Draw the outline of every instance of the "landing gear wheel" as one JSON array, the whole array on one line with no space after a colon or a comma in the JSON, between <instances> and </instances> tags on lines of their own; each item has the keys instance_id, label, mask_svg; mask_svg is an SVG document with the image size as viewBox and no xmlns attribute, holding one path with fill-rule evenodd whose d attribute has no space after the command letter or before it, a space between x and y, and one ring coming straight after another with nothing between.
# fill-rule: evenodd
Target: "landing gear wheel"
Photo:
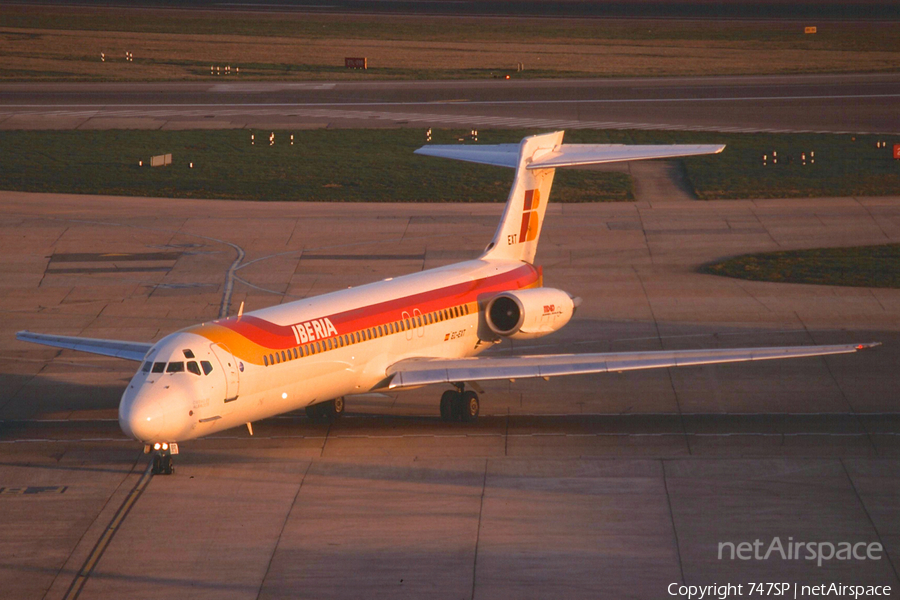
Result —
<instances>
[{"instance_id":1,"label":"landing gear wheel","mask_svg":"<svg viewBox=\"0 0 900 600\"><path fill-rule=\"evenodd\" d=\"M169 475L173 474L175 470L174 459L168 450L163 451L158 451L154 454L152 466L152 475Z\"/></svg>"},{"instance_id":2,"label":"landing gear wheel","mask_svg":"<svg viewBox=\"0 0 900 600\"><path fill-rule=\"evenodd\" d=\"M440 413L442 421L451 421L456 420L454 413L458 414L458 411L455 411L454 406L458 407L460 395L456 390L447 390L442 394L440 404Z\"/></svg>"},{"instance_id":3,"label":"landing gear wheel","mask_svg":"<svg viewBox=\"0 0 900 600\"><path fill-rule=\"evenodd\" d=\"M305 408L306 415L312 420L325 419L333 420L342 416L345 411L345 402L342 396L337 399L312 405Z\"/></svg>"},{"instance_id":4,"label":"landing gear wheel","mask_svg":"<svg viewBox=\"0 0 900 600\"><path fill-rule=\"evenodd\" d=\"M345 406L344 397L340 397L335 399L321 404L323 416L331 420L337 419L344 414Z\"/></svg>"},{"instance_id":5,"label":"landing gear wheel","mask_svg":"<svg viewBox=\"0 0 900 600\"><path fill-rule=\"evenodd\" d=\"M458 413L462 422L471 422L477 420L480 410L480 402L477 394L473 391L466 391L461 395L460 402L460 407Z\"/></svg>"}]
</instances>

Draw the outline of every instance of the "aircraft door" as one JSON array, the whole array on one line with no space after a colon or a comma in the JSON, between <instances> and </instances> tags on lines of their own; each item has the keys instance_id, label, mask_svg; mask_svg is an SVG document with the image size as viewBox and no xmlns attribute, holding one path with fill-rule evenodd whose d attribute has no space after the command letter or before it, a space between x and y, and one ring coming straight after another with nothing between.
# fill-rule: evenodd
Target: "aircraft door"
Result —
<instances>
[{"instance_id":1,"label":"aircraft door","mask_svg":"<svg viewBox=\"0 0 900 600\"><path fill-rule=\"evenodd\" d=\"M239 383L238 362L227 347L222 344L211 344L211 348L225 374L226 387L225 398L225 402L236 400L239 394Z\"/></svg>"}]
</instances>

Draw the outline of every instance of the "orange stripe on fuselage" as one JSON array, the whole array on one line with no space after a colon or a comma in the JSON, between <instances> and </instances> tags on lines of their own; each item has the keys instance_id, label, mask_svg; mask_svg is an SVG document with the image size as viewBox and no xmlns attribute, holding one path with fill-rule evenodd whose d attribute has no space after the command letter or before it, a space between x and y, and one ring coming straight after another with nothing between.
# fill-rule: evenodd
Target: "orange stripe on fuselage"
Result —
<instances>
[{"instance_id":1,"label":"orange stripe on fuselage","mask_svg":"<svg viewBox=\"0 0 900 600\"><path fill-rule=\"evenodd\" d=\"M411 315L416 308L424 314L463 304L477 302L485 295L510 290L541 286L541 270L527 264L502 274L448 286L342 312L305 320L301 323L328 318L337 330L337 336L400 320L405 312ZM187 332L200 335L215 343L221 343L227 346L233 354L248 362L259 363L261 354L298 346L292 325L279 325L253 315L243 315L189 328ZM316 336L315 340L326 339L334 335Z\"/></svg>"}]
</instances>

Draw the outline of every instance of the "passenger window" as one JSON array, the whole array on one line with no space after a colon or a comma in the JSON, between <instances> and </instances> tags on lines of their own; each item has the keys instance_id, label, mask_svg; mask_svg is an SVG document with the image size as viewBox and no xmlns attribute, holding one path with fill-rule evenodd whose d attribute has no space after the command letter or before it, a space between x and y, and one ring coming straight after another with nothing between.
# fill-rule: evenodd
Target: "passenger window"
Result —
<instances>
[{"instance_id":1,"label":"passenger window","mask_svg":"<svg viewBox=\"0 0 900 600\"><path fill-rule=\"evenodd\" d=\"M150 372L152 365L152 361L147 361L143 363L142 368L142 372L146 373Z\"/></svg>"},{"instance_id":2,"label":"passenger window","mask_svg":"<svg viewBox=\"0 0 900 600\"><path fill-rule=\"evenodd\" d=\"M264 366L266 366L266 368L269 364L268 356L267 355L263 355Z\"/></svg>"},{"instance_id":3,"label":"passenger window","mask_svg":"<svg viewBox=\"0 0 900 600\"><path fill-rule=\"evenodd\" d=\"M166 363L164 362L155 362L153 365L152 369L152 373L163 373L165 370Z\"/></svg>"},{"instance_id":4,"label":"passenger window","mask_svg":"<svg viewBox=\"0 0 900 600\"><path fill-rule=\"evenodd\" d=\"M382 337L384 334L381 324L377 328L377 335L378 337Z\"/></svg>"},{"instance_id":5,"label":"passenger window","mask_svg":"<svg viewBox=\"0 0 900 600\"><path fill-rule=\"evenodd\" d=\"M297 346L296 348L295 346L293 349L293 355L295 359L299 357L298 350Z\"/></svg>"},{"instance_id":6,"label":"passenger window","mask_svg":"<svg viewBox=\"0 0 900 600\"><path fill-rule=\"evenodd\" d=\"M200 366L194 361L188 361L187 364L187 369L189 372L199 376L201 375Z\"/></svg>"},{"instance_id":7,"label":"passenger window","mask_svg":"<svg viewBox=\"0 0 900 600\"><path fill-rule=\"evenodd\" d=\"M327 347L326 349L328 350L332 350L333 348L332 343L332 339L328 338L325 343Z\"/></svg>"},{"instance_id":8,"label":"passenger window","mask_svg":"<svg viewBox=\"0 0 900 600\"><path fill-rule=\"evenodd\" d=\"M464 313L465 315L469 314L469 311L467 303L466 305L463 305Z\"/></svg>"},{"instance_id":9,"label":"passenger window","mask_svg":"<svg viewBox=\"0 0 900 600\"><path fill-rule=\"evenodd\" d=\"M201 361L200 365L201 364L204 374L207 375L213 370L213 367L210 361Z\"/></svg>"},{"instance_id":10,"label":"passenger window","mask_svg":"<svg viewBox=\"0 0 900 600\"><path fill-rule=\"evenodd\" d=\"M183 349L183 353L185 358L191 358L189 359L195 358L194 353L189 349Z\"/></svg>"},{"instance_id":11,"label":"passenger window","mask_svg":"<svg viewBox=\"0 0 900 600\"><path fill-rule=\"evenodd\" d=\"M184 362L170 362L167 367L166 372L171 373L184 372L185 368L184 367Z\"/></svg>"},{"instance_id":12,"label":"passenger window","mask_svg":"<svg viewBox=\"0 0 900 600\"><path fill-rule=\"evenodd\" d=\"M317 341L315 344L316 352L322 352L324 347L321 343Z\"/></svg>"}]
</instances>

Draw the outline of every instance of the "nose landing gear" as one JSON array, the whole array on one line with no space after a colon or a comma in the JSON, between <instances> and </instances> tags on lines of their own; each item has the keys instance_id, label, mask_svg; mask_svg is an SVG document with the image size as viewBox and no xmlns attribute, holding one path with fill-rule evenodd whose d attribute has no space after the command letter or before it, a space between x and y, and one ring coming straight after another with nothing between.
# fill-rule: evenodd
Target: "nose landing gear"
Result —
<instances>
[{"instance_id":1,"label":"nose landing gear","mask_svg":"<svg viewBox=\"0 0 900 600\"><path fill-rule=\"evenodd\" d=\"M465 391L463 384L458 384L456 390L448 390L442 394L440 404L440 413L442 421L454 421L471 422L476 421L480 411L480 401L478 395L473 391Z\"/></svg>"},{"instance_id":2,"label":"nose landing gear","mask_svg":"<svg viewBox=\"0 0 900 600\"><path fill-rule=\"evenodd\" d=\"M152 447L154 453L152 465L152 474L157 475L165 474L168 475L175 473L175 468L173 455L178 453L178 449L177 444L161 443L157 442ZM145 445L144 452L148 453L152 451L150 445Z\"/></svg>"}]
</instances>

